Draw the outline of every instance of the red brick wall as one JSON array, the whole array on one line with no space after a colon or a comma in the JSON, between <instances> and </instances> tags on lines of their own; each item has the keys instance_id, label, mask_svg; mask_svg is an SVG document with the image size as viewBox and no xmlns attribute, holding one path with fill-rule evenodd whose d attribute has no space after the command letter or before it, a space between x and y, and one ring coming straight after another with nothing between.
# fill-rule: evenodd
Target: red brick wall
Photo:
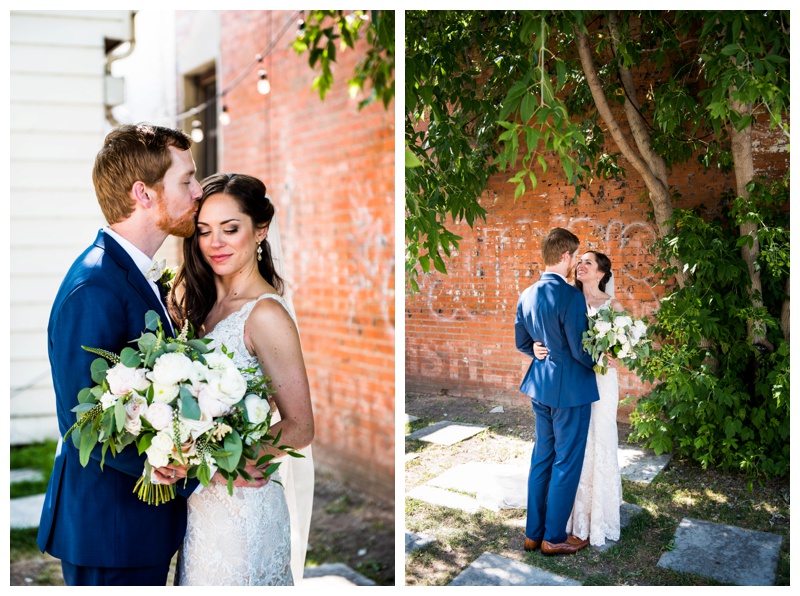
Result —
<instances>
[{"instance_id":1,"label":"red brick wall","mask_svg":"<svg viewBox=\"0 0 800 596\"><path fill-rule=\"evenodd\" d=\"M394 497L394 193L393 104L388 111L378 104L358 111L357 100L349 99L346 82L365 49L339 51L334 69L335 85L322 102L310 85L317 74L309 68L307 55L299 56L289 46L297 30L294 25L263 61L271 83L271 93L264 97L256 91L257 68L224 97L232 122L221 130L220 170L247 173L263 179L275 203L311 388L316 424L315 459L345 479L383 497ZM292 11L222 11L218 90L228 86L281 29Z\"/></svg>"},{"instance_id":2,"label":"red brick wall","mask_svg":"<svg viewBox=\"0 0 800 596\"><path fill-rule=\"evenodd\" d=\"M540 251L541 240L552 227L565 227L581 239L581 250L594 249L609 256L615 277L615 293L625 309L637 317L653 315L663 294L649 270L654 261L648 249L656 238L655 227L648 217L650 205L644 182L626 161L620 160L627 172L627 180L596 182L573 204L574 189L566 184L559 164L550 158L546 175L540 176L538 187L514 201L515 185L507 182L510 172L494 176L480 201L488 212L485 222L477 222L473 231L464 223L451 228L464 239L447 264L449 275L434 274L420 278L420 294L406 298L406 390L483 398L494 403L527 403L528 398L517 390L530 359L515 349L514 324L518 295L537 280L544 269ZM670 183L681 196L675 206L715 205L724 190L734 185L733 175L723 175L716 171L704 172L693 163L672 169ZM783 172L788 166L786 143L777 133L760 130L755 133L758 148L757 165L760 172ZM636 376L620 368L620 398L642 395L646 390ZM620 407L618 418L624 421L634 406Z\"/></svg>"}]
</instances>

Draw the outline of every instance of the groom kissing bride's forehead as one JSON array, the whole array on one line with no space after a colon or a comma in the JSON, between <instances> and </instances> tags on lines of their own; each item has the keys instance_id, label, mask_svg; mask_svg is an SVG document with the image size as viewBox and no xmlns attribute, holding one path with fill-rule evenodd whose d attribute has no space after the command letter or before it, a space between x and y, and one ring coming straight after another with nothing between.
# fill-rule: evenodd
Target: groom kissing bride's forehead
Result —
<instances>
[{"instance_id":1,"label":"groom kissing bride's forehead","mask_svg":"<svg viewBox=\"0 0 800 596\"><path fill-rule=\"evenodd\" d=\"M170 321L157 284L144 278L155 254L169 234L187 238L194 233L194 219L202 193L190 149L192 140L184 132L155 125L122 125L108 134L94 164L93 179L98 202L109 225L99 231L93 243L76 259L66 275L55 298L48 325L48 350L54 386L60 433L63 437L74 421L79 391L93 385L90 369L94 356L80 346L100 347L117 354L141 332L145 314L152 309L165 321ZM101 451L98 445L92 452L90 465L81 467L78 450L70 439L59 444L41 518L37 543L41 550L61 559L66 585L165 585L171 559L183 540L186 524L186 499L199 484L194 478L176 486L179 497L156 507L139 500L133 487L142 473L144 458L133 449L123 449L100 465ZM149 528L146 549L137 540L142 528ZM114 536L105 540L97 529L103 527L113 528Z\"/></svg>"}]
</instances>

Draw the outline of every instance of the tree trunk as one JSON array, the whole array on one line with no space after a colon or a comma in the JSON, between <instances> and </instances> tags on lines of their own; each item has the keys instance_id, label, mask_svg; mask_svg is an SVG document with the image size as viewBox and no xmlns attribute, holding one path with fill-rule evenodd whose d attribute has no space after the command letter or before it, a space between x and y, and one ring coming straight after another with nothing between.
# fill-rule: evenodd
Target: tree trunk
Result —
<instances>
[{"instance_id":1,"label":"tree trunk","mask_svg":"<svg viewBox=\"0 0 800 596\"><path fill-rule=\"evenodd\" d=\"M667 170L664 160L652 150L650 134L646 123L632 101L637 102L633 77L628 69L620 69L620 75L627 92L625 103L626 114L637 149L630 145L612 111L602 88L592 56L587 34L575 25L574 30L581 64L598 111L621 153L639 173L648 189L660 237L664 237L673 231L668 222L674 212L669 188ZM677 268L676 278L680 287L685 286L686 280L680 263L671 260L670 264ZM614 15L610 23L615 51L617 46L616 27L619 18Z\"/></svg>"},{"instance_id":2,"label":"tree trunk","mask_svg":"<svg viewBox=\"0 0 800 596\"><path fill-rule=\"evenodd\" d=\"M754 178L755 173L752 150L752 126L747 126L739 132L733 124L730 128L731 134L731 148L735 174L737 195L749 200L749 193L746 188L748 183ZM754 267L760 253L760 248L757 236L757 223L750 221L745 221L740 226L740 236L749 236L752 240L752 247L748 242L741 247L741 255L747 266L750 280L748 291L753 308L758 309L763 307L760 272ZM774 347L766 336L766 326L763 320L756 318L751 318L747 324L749 341L754 345L760 345L765 347L770 351L774 351ZM731 97L730 104L731 109L744 116L752 114L752 106L741 103Z\"/></svg>"}]
</instances>

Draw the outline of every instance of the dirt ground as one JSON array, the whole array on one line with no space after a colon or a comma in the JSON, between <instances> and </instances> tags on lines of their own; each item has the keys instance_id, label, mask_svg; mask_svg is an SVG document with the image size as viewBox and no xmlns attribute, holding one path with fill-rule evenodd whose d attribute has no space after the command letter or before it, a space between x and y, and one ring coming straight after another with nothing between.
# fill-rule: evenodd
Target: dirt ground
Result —
<instances>
[{"instance_id":1,"label":"dirt ground","mask_svg":"<svg viewBox=\"0 0 800 596\"><path fill-rule=\"evenodd\" d=\"M395 539L394 524L395 512L394 503L378 501L345 486L317 469L308 558L309 564L341 562L373 580L378 585L395 585ZM40 585L63 585L60 562L49 555L38 555L10 564L10 586Z\"/></svg>"}]
</instances>

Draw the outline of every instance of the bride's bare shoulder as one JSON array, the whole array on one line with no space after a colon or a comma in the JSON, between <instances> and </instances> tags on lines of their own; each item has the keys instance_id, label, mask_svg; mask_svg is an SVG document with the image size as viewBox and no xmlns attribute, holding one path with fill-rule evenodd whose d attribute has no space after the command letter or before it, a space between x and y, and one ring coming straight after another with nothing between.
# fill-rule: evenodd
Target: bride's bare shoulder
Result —
<instances>
[{"instance_id":1,"label":"bride's bare shoulder","mask_svg":"<svg viewBox=\"0 0 800 596\"><path fill-rule=\"evenodd\" d=\"M623 311L624 309L621 303L615 298L609 296L610 300L610 306L614 311L619 312Z\"/></svg>"}]
</instances>

